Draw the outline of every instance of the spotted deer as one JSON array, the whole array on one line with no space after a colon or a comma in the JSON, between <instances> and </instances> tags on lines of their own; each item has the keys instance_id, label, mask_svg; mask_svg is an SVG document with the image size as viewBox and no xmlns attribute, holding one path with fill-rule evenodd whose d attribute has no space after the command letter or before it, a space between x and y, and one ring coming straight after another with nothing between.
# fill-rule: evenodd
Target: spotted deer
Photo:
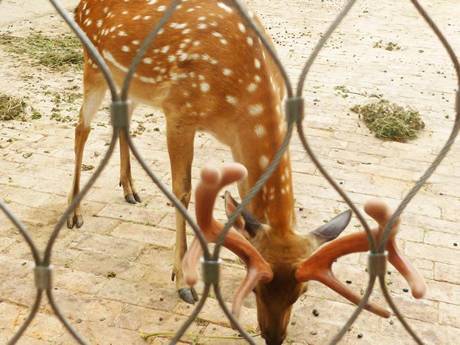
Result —
<instances>
[{"instance_id":1,"label":"spotted deer","mask_svg":"<svg viewBox=\"0 0 460 345\"><path fill-rule=\"evenodd\" d=\"M230 1L183 0L170 20L159 33L137 70L131 87L130 98L133 104L130 117L136 104L141 103L162 109L166 118L167 144L171 167L173 192L187 208L191 197L191 168L194 151L194 138L197 131L208 131L231 149L234 159L247 169L247 176L238 184L240 197L244 197L265 170L282 142L286 132L282 108L285 89L280 73L255 33L246 25ZM247 263L249 273L234 302L234 313L237 314L243 298L253 289L256 294L259 325L268 345L281 344L284 339L293 304L305 290L304 280L313 279L322 280L329 286L356 303L360 298L348 295L334 278L306 274L310 265L323 264L317 257L321 250L314 252L323 243L333 240L343 231L350 219L350 212L345 213L308 235L296 234L290 155L286 154L260 193L256 195L226 240L226 245ZM163 15L170 0L81 0L74 14L77 21L105 59L117 84L121 84L136 53L147 34ZM75 171L70 200L79 192L80 173L84 147L90 131L90 123L101 104L107 89L103 76L85 50L84 79L84 99L75 133ZM182 263L187 248L185 232L186 228L184 218L176 212L176 242L173 274L180 297L187 302L194 303L198 297L192 287L196 281L195 266L199 252L196 243ZM242 167L238 166L220 172L211 170L199 189L204 197L197 205L204 205L205 212L196 216L209 241L214 240L219 225L212 217L212 208L216 194L222 186L243 177ZM120 180L126 201L133 204L141 201L131 177L130 155L126 136L120 132ZM68 227L80 227L84 224L81 211L78 206L68 220ZM227 211L232 212L237 206L236 201L227 193ZM340 248L342 242L336 240L330 243ZM345 252L355 250L354 244L346 247ZM368 307L386 316L381 309Z\"/></svg>"}]
</instances>

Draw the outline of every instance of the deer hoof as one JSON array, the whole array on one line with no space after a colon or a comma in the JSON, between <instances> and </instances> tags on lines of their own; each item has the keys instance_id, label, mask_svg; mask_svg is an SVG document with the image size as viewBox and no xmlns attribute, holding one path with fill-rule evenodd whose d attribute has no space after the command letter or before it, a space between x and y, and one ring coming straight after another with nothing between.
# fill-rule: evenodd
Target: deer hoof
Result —
<instances>
[{"instance_id":1,"label":"deer hoof","mask_svg":"<svg viewBox=\"0 0 460 345\"><path fill-rule=\"evenodd\" d=\"M139 203L143 202L142 201L138 193L133 193L133 196L135 200Z\"/></svg>"},{"instance_id":2,"label":"deer hoof","mask_svg":"<svg viewBox=\"0 0 460 345\"><path fill-rule=\"evenodd\" d=\"M80 228L82 227L84 223L83 218L81 215L73 215L67 219L67 227L70 229L74 228L76 225L76 228Z\"/></svg>"},{"instance_id":3,"label":"deer hoof","mask_svg":"<svg viewBox=\"0 0 460 345\"><path fill-rule=\"evenodd\" d=\"M198 296L196 292L193 288L183 288L178 290L179 297L185 302L189 304L194 304L199 300Z\"/></svg>"},{"instance_id":4,"label":"deer hoof","mask_svg":"<svg viewBox=\"0 0 460 345\"><path fill-rule=\"evenodd\" d=\"M134 196L132 195L134 194L127 194L126 196L125 194L125 199L128 203L132 204L136 204L137 202Z\"/></svg>"}]
</instances>

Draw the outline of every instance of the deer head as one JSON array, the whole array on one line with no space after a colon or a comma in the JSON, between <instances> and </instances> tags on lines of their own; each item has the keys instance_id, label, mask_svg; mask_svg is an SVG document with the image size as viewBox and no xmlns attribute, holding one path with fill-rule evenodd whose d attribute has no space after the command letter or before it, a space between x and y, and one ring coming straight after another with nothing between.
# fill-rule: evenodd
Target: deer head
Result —
<instances>
[{"instance_id":1,"label":"deer head","mask_svg":"<svg viewBox=\"0 0 460 345\"><path fill-rule=\"evenodd\" d=\"M369 250L366 232L359 232L336 239L348 224L351 218L351 211L344 212L325 225L306 235L301 235L294 232L281 234L269 226L261 223L245 210L237 219L225 240L224 245L242 259L247 267L247 276L237 291L234 298L232 312L238 317L243 300L252 290L256 294L258 321L262 335L268 345L280 345L284 341L293 305L306 290L306 281L313 280L321 282L355 304L359 303L360 297L349 289L334 276L331 267L336 259L347 254ZM202 170L201 180L196 191L196 215L198 223L209 243L215 241L223 227L212 215L215 200L221 188L246 176L246 169L241 164L230 164L219 170L212 168L206 168ZM405 258L401 255L396 245L395 238L399 225L399 221L393 228L387 247L390 261L409 283L414 297L422 298L426 289L424 280ZM366 203L365 210L380 226L371 233L378 240L391 215L387 206L378 200ZM187 283L193 286L198 278L196 268L201 252L199 242L195 239L185 257L183 263L183 268ZM382 317L390 317L390 312L374 304L369 304L364 308ZM225 196L227 213L232 214L238 205L228 192Z\"/></svg>"}]
</instances>

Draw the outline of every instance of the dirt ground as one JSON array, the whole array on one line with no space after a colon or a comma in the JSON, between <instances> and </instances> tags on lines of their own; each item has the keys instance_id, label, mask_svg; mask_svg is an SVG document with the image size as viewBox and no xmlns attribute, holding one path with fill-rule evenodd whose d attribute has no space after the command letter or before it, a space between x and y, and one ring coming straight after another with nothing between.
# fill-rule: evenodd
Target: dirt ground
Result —
<instances>
[{"instance_id":1,"label":"dirt ground","mask_svg":"<svg viewBox=\"0 0 460 345\"><path fill-rule=\"evenodd\" d=\"M454 116L455 76L447 55L408 1L364 0L359 2L320 55L306 83L306 131L321 160L359 206L367 199L378 197L395 207L435 156L450 132ZM135 162L133 171L144 202L135 206L125 204L118 182L119 162L117 153L83 203L85 226L78 230L63 229L53 252L55 294L58 303L71 323L91 345L167 344L169 333L175 331L190 312L190 307L178 300L170 278L174 235L174 210ZM81 99L81 73L74 70L55 72L10 54L0 46L0 92L23 97L43 116L37 120L0 122L0 197L27 226L37 244L43 248L58 218L64 210L72 180L73 158L73 129ZM410 323L427 344L459 344L460 333L460 147L457 143L446 160L405 212L399 240L400 246L427 280L428 292L425 299L416 301L406 291L406 284L394 270L388 277L389 289ZM342 5L343 1L294 0L290 1L250 0L250 4L263 19L291 76L295 80L312 48ZM13 334L27 314L34 296L32 258L23 240L4 216L0 214L0 343L5 343ZM326 344L351 315L354 307L321 285L312 283L307 294L296 303L289 331L288 344ZM347 208L308 160L296 137L291 146L293 164L298 230L305 233ZM373 137L349 107L369 102L368 94L382 94L386 99L419 109L427 125L419 139L408 143L385 142ZM51 36L59 36L68 30L45 0L2 0L0 4L0 33L25 37L33 30ZM148 163L165 183L170 183L164 121L161 114L147 108L139 108L133 121L136 143ZM414 344L396 318L382 319L364 312L344 338L342 344ZM194 344L243 344L238 339L224 340L212 336L235 335L212 297L184 340ZM36 345L74 343L45 303L19 344ZM456 49L460 49L460 7L457 0L422 1ZM85 152L83 179L87 180L105 152L110 136L107 107L99 112ZM200 134L197 141L193 175L195 184L199 169L207 162L218 163L231 161L229 151L208 135ZM366 255L351 255L335 264L336 274L358 292L366 285ZM243 268L232 255L224 252L223 289L228 302L243 274ZM257 335L256 312L252 296L246 303L242 319L243 326ZM140 334L157 331L161 335L144 342ZM387 43L395 43L401 49L385 50ZM78 1L68 0L63 3L71 10ZM56 110L56 95L64 97ZM348 232L359 229L354 220ZM376 302L384 303L377 291ZM219 201L219 215L223 216L222 205ZM263 344L261 337L255 337L256 343Z\"/></svg>"}]
</instances>

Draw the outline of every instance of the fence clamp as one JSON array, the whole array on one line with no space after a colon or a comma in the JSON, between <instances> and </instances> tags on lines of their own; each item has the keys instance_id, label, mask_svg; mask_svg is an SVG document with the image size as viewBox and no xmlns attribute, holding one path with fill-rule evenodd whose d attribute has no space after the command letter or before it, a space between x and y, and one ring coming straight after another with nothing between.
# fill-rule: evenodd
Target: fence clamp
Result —
<instances>
[{"instance_id":1,"label":"fence clamp","mask_svg":"<svg viewBox=\"0 0 460 345\"><path fill-rule=\"evenodd\" d=\"M129 115L128 117L130 102L126 101L113 101L111 105L112 124L115 129L119 129L128 128L129 126Z\"/></svg>"},{"instance_id":2,"label":"fence clamp","mask_svg":"<svg viewBox=\"0 0 460 345\"><path fill-rule=\"evenodd\" d=\"M43 266L39 265L34 268L35 284L37 289L42 290L46 290L51 287L52 283L52 266Z\"/></svg>"},{"instance_id":3,"label":"fence clamp","mask_svg":"<svg viewBox=\"0 0 460 345\"><path fill-rule=\"evenodd\" d=\"M378 277L386 274L387 264L388 252L386 251L383 253L375 253L369 252L368 259L368 270L370 275L373 276L373 275Z\"/></svg>"},{"instance_id":4,"label":"fence clamp","mask_svg":"<svg viewBox=\"0 0 460 345\"><path fill-rule=\"evenodd\" d=\"M202 259L202 272L203 280L205 284L216 285L219 283L220 275L220 270L221 260L208 260Z\"/></svg>"},{"instance_id":5,"label":"fence clamp","mask_svg":"<svg viewBox=\"0 0 460 345\"><path fill-rule=\"evenodd\" d=\"M285 107L287 120L289 124L295 123L299 120L303 120L304 116L304 99L301 97L292 97L286 100L286 102Z\"/></svg>"}]
</instances>

